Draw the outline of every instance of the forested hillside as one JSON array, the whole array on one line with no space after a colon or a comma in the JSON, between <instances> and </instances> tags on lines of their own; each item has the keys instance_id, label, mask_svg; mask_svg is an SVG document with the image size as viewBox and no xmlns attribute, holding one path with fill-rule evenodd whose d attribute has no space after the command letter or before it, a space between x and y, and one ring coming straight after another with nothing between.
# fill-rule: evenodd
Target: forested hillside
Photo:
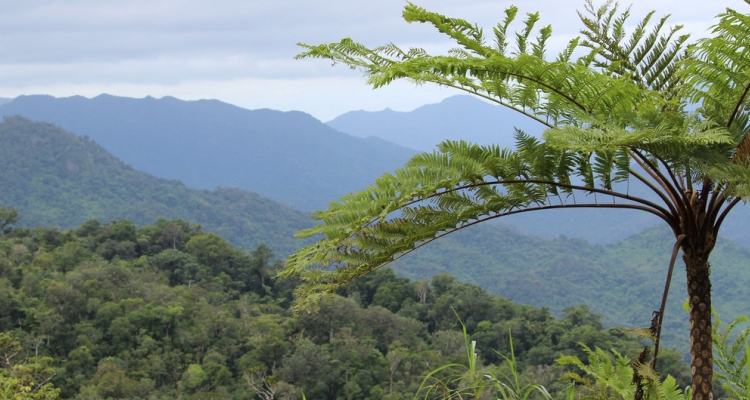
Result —
<instances>
[{"instance_id":1,"label":"forested hillside","mask_svg":"<svg viewBox=\"0 0 750 400\"><path fill-rule=\"evenodd\" d=\"M0 375L54 385L65 399L131 398L148 399L178 398L251 399L255 390L273 390L277 397L298 398L303 391L308 399L412 399L426 373L448 362L465 362L464 344L456 314L463 319L471 339L477 341L480 360L491 371L502 371L500 353L508 355L510 334L524 382L542 383L554 391L566 384L557 380L563 369L553 363L562 353L583 356L579 342L605 349L615 348L632 356L643 348L639 342L616 329L604 330L598 316L585 307L567 308L560 319L553 318L548 309L520 305L444 274L416 282L395 276L391 270L384 269L350 286L317 314L294 317L287 312L295 282L273 278L281 265L275 261L271 249L263 244L251 252L235 248L221 238L180 220L164 220L140 228L123 219L102 224L94 220L67 231L41 227L6 229L0 240L0 356L16 353L11 364L28 366L16 369L0 368ZM666 352L660 358L664 373L672 373L684 386L687 371L676 353Z\"/></svg>"},{"instance_id":2,"label":"forested hillside","mask_svg":"<svg viewBox=\"0 0 750 400\"><path fill-rule=\"evenodd\" d=\"M214 100L184 101L169 97L136 99L101 95L91 100L83 97L57 98L46 96L22 96L0 106L0 115L21 115L36 121L53 123L80 136L88 136L123 161L140 170L162 178L177 179L194 188L207 189L232 186L255 192L304 211L323 208L333 199L371 183L377 177L402 165L415 152L380 139L361 139L336 131L309 115L301 112L283 112L266 109L248 110Z\"/></svg>"},{"instance_id":3,"label":"forested hillside","mask_svg":"<svg viewBox=\"0 0 750 400\"><path fill-rule=\"evenodd\" d=\"M307 215L253 193L232 188L222 188L212 191L191 189L178 181L158 178L136 170L117 159L91 140L76 136L50 124L38 123L19 117L6 117L0 127L0 180L3 188L0 192L0 204L18 209L22 218L20 224L29 227L41 225L70 228L91 219L106 221L114 219L128 219L139 225L151 223L159 217L171 219L180 218L199 224L206 230L222 235L236 245L253 248L262 242L273 243L280 254L286 254L299 245L292 237L294 231L310 225L311 221Z\"/></svg>"},{"instance_id":4,"label":"forested hillside","mask_svg":"<svg viewBox=\"0 0 750 400\"><path fill-rule=\"evenodd\" d=\"M550 307L554 313L561 313L564 308L579 304L589 304L593 311L602 315L605 326L649 327L653 311L658 309L667 273L667 268L674 239L666 228L656 227L610 245L591 244L583 240L564 237L546 239L523 235L512 229L499 226L479 225L450 235L395 262L394 269L400 274L415 279L442 273L453 273L460 281L478 284L490 292L527 304ZM712 261L712 276L716 309L727 319L747 314L746 288L750 286L750 249L728 240L718 241ZM687 296L684 270L677 268L674 275L664 322L663 339L671 345L687 349L688 314L681 308Z\"/></svg>"}]
</instances>

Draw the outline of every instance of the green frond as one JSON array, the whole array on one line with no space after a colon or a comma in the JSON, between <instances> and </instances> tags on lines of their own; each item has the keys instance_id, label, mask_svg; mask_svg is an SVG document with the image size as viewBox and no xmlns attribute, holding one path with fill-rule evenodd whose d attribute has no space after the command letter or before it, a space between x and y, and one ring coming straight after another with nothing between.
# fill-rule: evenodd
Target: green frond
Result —
<instances>
[{"instance_id":1,"label":"green frond","mask_svg":"<svg viewBox=\"0 0 750 400\"><path fill-rule=\"evenodd\" d=\"M475 24L473 25L463 19L449 18L443 15L429 11L412 3L408 3L403 12L403 18L408 22L430 23L442 33L449 36L466 49L475 53L480 56L485 56L492 52L492 49L484 45L484 37L482 29Z\"/></svg>"},{"instance_id":2,"label":"green frond","mask_svg":"<svg viewBox=\"0 0 750 400\"><path fill-rule=\"evenodd\" d=\"M529 13L524 21L524 27L523 31L516 33L516 51L514 55L530 54L527 47L529 37L531 34L535 25L539 20L539 12L535 13ZM542 43L538 43L538 47L544 48L544 42L549 36L548 34Z\"/></svg>"},{"instance_id":3,"label":"green frond","mask_svg":"<svg viewBox=\"0 0 750 400\"><path fill-rule=\"evenodd\" d=\"M662 17L647 33L647 28L655 12L651 11L637 23L632 33L628 35L624 27L631 15L629 8L618 15L618 5L608 2L598 8L594 7L592 1L588 0L584 8L584 12L579 12L579 17L585 28L581 32L585 39L580 45L591 49L590 56L593 60L593 65L614 76L627 77L640 86L664 93L668 97L674 97L677 89L679 62L684 56L686 43L690 35L676 35L683 26L665 27L669 16Z\"/></svg>"},{"instance_id":4,"label":"green frond","mask_svg":"<svg viewBox=\"0 0 750 400\"><path fill-rule=\"evenodd\" d=\"M572 365L584 372L583 376L571 371L567 371L560 380L571 380L578 383L577 390L581 398L594 399L632 399L636 389L633 379L636 370L643 379L645 398L669 400L686 400L692 397L690 391L683 392L677 386L677 381L669 375L662 381L649 362L645 364L636 362L631 366L631 360L614 350L609 353L599 348L591 349L580 343L583 350L588 356L586 364L574 356L562 356L556 362L561 365Z\"/></svg>"},{"instance_id":5,"label":"green frond","mask_svg":"<svg viewBox=\"0 0 750 400\"><path fill-rule=\"evenodd\" d=\"M495 36L495 42L496 50L499 54L506 55L506 51L508 44L507 37L507 33L509 25L513 22L517 14L518 10L517 6L509 6L505 11L506 18L493 29Z\"/></svg>"},{"instance_id":6,"label":"green frond","mask_svg":"<svg viewBox=\"0 0 750 400\"><path fill-rule=\"evenodd\" d=\"M303 283L297 293L299 301L296 311L314 309L314 302L324 297L307 295L324 291L331 293L341 287L437 238L479 222L533 207L545 207L555 201L562 205L558 195L573 192L573 186L564 187L559 184L570 180L570 173L578 168L582 158L579 154L551 147L520 131L517 134L518 150L512 151L494 146L480 146L461 141L440 143L436 152L415 155L404 167L382 177L362 191L347 194L324 210L313 214L322 224L302 232L301 236L322 235L323 239L292 254L288 259L283 276L298 275ZM599 171L597 177L602 178L605 172Z\"/></svg>"},{"instance_id":7,"label":"green frond","mask_svg":"<svg viewBox=\"0 0 750 400\"><path fill-rule=\"evenodd\" d=\"M668 159L670 154L685 156L692 155L709 147L734 143L731 133L725 128L717 125L711 121L703 121L696 119L684 119L682 125L678 125L670 121L651 126L651 121L644 121L640 123L635 115L631 120L631 127L626 129L605 125L582 127L568 125L558 128L545 130L544 137L547 144L556 148L582 152L613 151L624 148L636 148Z\"/></svg>"},{"instance_id":8,"label":"green frond","mask_svg":"<svg viewBox=\"0 0 750 400\"><path fill-rule=\"evenodd\" d=\"M747 162L739 164L726 163L722 164L713 164L705 167L705 176L718 184L725 187L724 192L728 197L737 197L745 201L750 200L750 165Z\"/></svg>"},{"instance_id":9,"label":"green frond","mask_svg":"<svg viewBox=\"0 0 750 400\"><path fill-rule=\"evenodd\" d=\"M634 178L661 195L680 179L690 184L706 180L728 200L750 199L750 139L746 140L750 119L747 100L750 89L750 17L728 9L714 29L714 37L702 40L688 53L683 50L688 35L679 35L680 26L667 27L667 16L652 24L653 12L638 22L632 32L626 32L630 10L620 13L611 1L596 9L590 0L580 18L584 24L583 40L575 39L552 61L545 59L545 46L553 31L547 26L534 33L540 15L528 13L517 33L510 30L519 10L513 6L506 10L504 20L493 29L495 45L488 45L482 28L461 19L449 18L409 3L403 12L406 21L430 24L458 44L446 55L431 55L419 47L405 50L392 43L370 49L349 39L317 46L299 45L305 50L296 58L323 58L361 71L375 89L401 79L459 89L506 106L548 127L541 140L517 131L515 151L463 142L443 142L435 152L416 155L402 168L384 175L362 191L348 194L313 215L322 224L298 233L300 237L322 236L319 242L299 250L289 258L284 276L299 275L302 280L297 311L310 308L323 292L330 292L436 239L479 222L529 210L596 206L636 208L655 214L677 229L677 196L662 196L659 204L612 191L614 183ZM575 194L604 194L625 201L600 204L597 199L579 204ZM633 157L652 163L648 174L641 175L632 169ZM579 43L591 50L578 59L571 59ZM689 101L702 104L697 112L689 113L684 108ZM667 170L671 177L655 178Z\"/></svg>"},{"instance_id":10,"label":"green frond","mask_svg":"<svg viewBox=\"0 0 750 400\"><path fill-rule=\"evenodd\" d=\"M738 398L747 398L750 385L748 365L748 348L747 339L750 335L750 331L747 327L748 317L740 317L734 320L726 327L722 329L722 321L714 311L713 340L714 356L714 374L717 382L720 382L723 388ZM734 331L741 323L746 328L738 332Z\"/></svg>"},{"instance_id":11,"label":"green frond","mask_svg":"<svg viewBox=\"0 0 750 400\"><path fill-rule=\"evenodd\" d=\"M685 69L681 74L689 90L689 100L693 103L702 105L701 109L706 116L729 126L741 115L747 114L748 96L748 88L750 88L750 72L747 67L750 60L750 16L729 9L725 12L719 15L719 23L712 28L712 37L702 39L690 48L689 55L683 63Z\"/></svg>"}]
</instances>

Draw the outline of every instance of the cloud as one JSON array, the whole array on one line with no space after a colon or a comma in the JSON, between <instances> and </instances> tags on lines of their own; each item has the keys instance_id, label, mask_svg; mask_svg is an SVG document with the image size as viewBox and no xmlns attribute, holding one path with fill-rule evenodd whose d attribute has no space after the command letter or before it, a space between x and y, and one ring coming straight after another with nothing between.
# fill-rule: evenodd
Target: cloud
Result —
<instances>
[{"instance_id":1,"label":"cloud","mask_svg":"<svg viewBox=\"0 0 750 400\"><path fill-rule=\"evenodd\" d=\"M406 23L400 18L404 0L365 1L343 0L312 1L292 0L216 0L211 2L187 0L126 0L115 2L92 0L66 0L61 1L9 2L0 15L0 96L7 97L19 94L45 93L56 95L112 93L119 96L129 93L183 96L187 98L213 97L232 102L284 109L298 107L324 119L344 108L405 107L429 96L414 93L413 85L405 84L386 91L371 91L357 73L340 66L332 69L329 62L314 60L294 61L293 56L300 52L297 42L316 44L337 41L344 37L351 37L369 46L393 42L405 47L418 46L440 54L453 45L430 26ZM552 24L555 33L550 43L552 53L562 48L568 40L577 35L580 26L575 10L583 7L582 0L526 0L519 3L521 14L539 10L544 24ZM655 5L659 7L657 14L673 12L672 23L684 23L686 31L700 35L712 24L712 17L724 8L711 2L663 0L659 2L636 0L633 6L633 22ZM475 22L489 29L502 18L509 1L455 0L424 0L416 3L431 10ZM242 87L250 98L260 88L268 94L266 106L254 101L240 101ZM422 92L437 96L433 102L446 97L420 88Z\"/></svg>"}]
</instances>

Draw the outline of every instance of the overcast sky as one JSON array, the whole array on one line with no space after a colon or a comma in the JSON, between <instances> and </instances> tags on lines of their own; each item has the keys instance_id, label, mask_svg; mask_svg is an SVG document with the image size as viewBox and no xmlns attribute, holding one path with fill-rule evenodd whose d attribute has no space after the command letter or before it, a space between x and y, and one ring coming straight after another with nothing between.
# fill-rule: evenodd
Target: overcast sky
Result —
<instances>
[{"instance_id":1,"label":"overcast sky","mask_svg":"<svg viewBox=\"0 0 750 400\"><path fill-rule=\"evenodd\" d=\"M351 110L380 110L387 107L397 110L410 110L424 104L437 102L458 92L426 86L418 87L405 82L374 91L367 87L360 73L320 60L293 60L294 55L300 52L297 42L315 44L333 42L347 36L370 46L393 42L403 47L418 46L437 53L453 46L429 26L403 22L401 13L405 0L221 0L205 1L177 0L132 0L111 1L91 0L23 1L0 0L3 10L0 14L0 97L13 97L24 94L77 95L92 97L102 93L131 97L172 96L183 99L215 98L247 108L267 108L305 111L324 121ZM524 0L508 1L456 0L423 0L414 2L430 10L478 23L490 30L503 16L503 10L510 4L518 5L522 13L540 11L543 24L553 24L552 48L557 49L577 34L580 26L575 9L583 9L583 0ZM633 0L633 22L655 7L658 15L672 13L671 24L685 24L684 30L703 37L718 13L728 6L746 12L747 5L740 1L725 2L702 0Z\"/></svg>"}]
</instances>

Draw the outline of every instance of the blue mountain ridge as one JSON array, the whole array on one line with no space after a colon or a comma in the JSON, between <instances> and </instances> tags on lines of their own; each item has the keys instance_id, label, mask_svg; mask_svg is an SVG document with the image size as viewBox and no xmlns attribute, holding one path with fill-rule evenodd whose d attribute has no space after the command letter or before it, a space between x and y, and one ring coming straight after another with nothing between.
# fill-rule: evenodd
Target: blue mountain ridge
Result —
<instances>
[{"instance_id":1,"label":"blue mountain ridge","mask_svg":"<svg viewBox=\"0 0 750 400\"><path fill-rule=\"evenodd\" d=\"M325 208L330 201L373 182L375 178L402 165L416 152L379 139L361 139L336 131L307 114L298 111L282 112L268 109L248 110L215 100L184 101L171 97L138 99L101 95L90 99L79 96L60 98L48 96L22 96L0 106L0 116L20 115L36 121L53 123L80 136L87 136L136 169L167 179L177 179L194 188L236 187L258 193L303 211Z\"/></svg>"}]
</instances>

